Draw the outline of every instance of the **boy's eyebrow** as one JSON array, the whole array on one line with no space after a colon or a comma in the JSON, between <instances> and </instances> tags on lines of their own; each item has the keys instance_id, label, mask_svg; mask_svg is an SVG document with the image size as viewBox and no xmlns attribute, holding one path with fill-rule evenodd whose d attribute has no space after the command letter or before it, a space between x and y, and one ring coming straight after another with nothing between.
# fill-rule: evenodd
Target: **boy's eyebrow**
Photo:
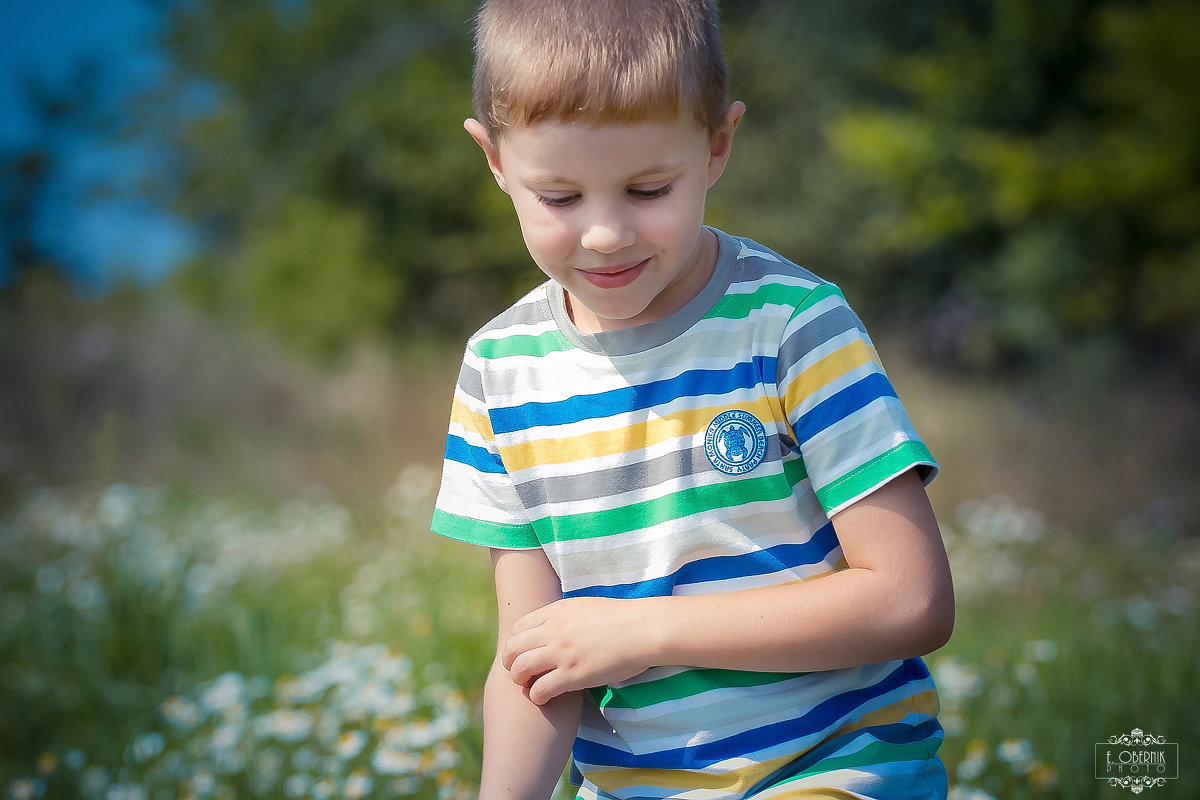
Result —
<instances>
[{"instance_id":1,"label":"boy's eyebrow","mask_svg":"<svg viewBox=\"0 0 1200 800\"><path fill-rule=\"evenodd\" d=\"M683 168L686 162L680 162L675 164L669 163L652 165L639 171L627 180L635 181L651 175L661 175L671 173ZM567 177L548 172L533 172L523 177L528 183L574 183Z\"/></svg>"}]
</instances>

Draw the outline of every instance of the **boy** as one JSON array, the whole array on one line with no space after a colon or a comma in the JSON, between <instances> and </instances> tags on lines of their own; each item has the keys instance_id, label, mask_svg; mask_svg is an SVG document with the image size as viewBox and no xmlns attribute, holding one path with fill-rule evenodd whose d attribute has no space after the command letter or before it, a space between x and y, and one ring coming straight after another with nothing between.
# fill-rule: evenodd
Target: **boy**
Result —
<instances>
[{"instance_id":1,"label":"boy","mask_svg":"<svg viewBox=\"0 0 1200 800\"><path fill-rule=\"evenodd\" d=\"M953 598L946 556L923 486L937 470L884 375L871 342L835 287L760 246L702 225L705 194L724 170L744 105L726 101L726 69L710 0L489 0L481 7L476 35L475 118L465 122L501 189L510 195L531 257L550 279L472 336L460 371L433 530L491 548L499 613L497 654L485 686L482 798L548 798L571 751L582 798L933 798L946 793L935 689L919 656L944 644L953 624Z\"/></svg>"}]
</instances>

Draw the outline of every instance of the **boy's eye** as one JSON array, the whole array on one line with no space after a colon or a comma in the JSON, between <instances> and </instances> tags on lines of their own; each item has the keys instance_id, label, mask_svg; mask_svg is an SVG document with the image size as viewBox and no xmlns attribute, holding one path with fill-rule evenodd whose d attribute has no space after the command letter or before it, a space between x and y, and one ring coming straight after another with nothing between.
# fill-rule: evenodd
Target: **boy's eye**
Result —
<instances>
[{"instance_id":1,"label":"boy's eye","mask_svg":"<svg viewBox=\"0 0 1200 800\"><path fill-rule=\"evenodd\" d=\"M539 193L534 193L538 202L544 205L555 208L560 208L568 206L578 199L578 195L574 194L562 195L546 195Z\"/></svg>"},{"instance_id":2,"label":"boy's eye","mask_svg":"<svg viewBox=\"0 0 1200 800\"><path fill-rule=\"evenodd\" d=\"M662 186L650 189L630 189L628 193L639 199L653 199L665 196L671 192L672 188L672 184L666 184Z\"/></svg>"}]
</instances>

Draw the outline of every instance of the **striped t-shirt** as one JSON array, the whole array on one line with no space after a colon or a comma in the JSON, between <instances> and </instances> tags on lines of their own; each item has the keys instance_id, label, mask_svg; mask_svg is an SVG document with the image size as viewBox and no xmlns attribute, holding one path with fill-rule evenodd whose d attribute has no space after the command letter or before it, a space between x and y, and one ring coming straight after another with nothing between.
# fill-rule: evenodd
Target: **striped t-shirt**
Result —
<instances>
[{"instance_id":1,"label":"striped t-shirt","mask_svg":"<svg viewBox=\"0 0 1200 800\"><path fill-rule=\"evenodd\" d=\"M672 317L641 326L586 336L568 318L561 286L550 280L524 297L469 339L456 390L433 529L444 536L494 548L542 548L559 576L564 595L623 598L727 592L813 579L847 567L829 517L914 466L929 481L938 469L897 398L866 332L836 287L761 246L717 231L721 250L712 278L698 296ZM942 737L936 692L923 661L911 659L846 669L794 674L657 666L626 682L585 691L583 717L571 755L583 779L579 798L764 798L821 796L820 787L837 787L870 798L943 797L947 778L936 753Z\"/></svg>"}]
</instances>

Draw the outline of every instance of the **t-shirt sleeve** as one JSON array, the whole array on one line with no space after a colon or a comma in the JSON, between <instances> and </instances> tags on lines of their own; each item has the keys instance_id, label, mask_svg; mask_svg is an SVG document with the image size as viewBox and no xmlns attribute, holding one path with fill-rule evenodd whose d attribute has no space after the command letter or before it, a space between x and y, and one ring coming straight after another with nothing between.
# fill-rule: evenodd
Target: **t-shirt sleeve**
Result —
<instances>
[{"instance_id":1,"label":"t-shirt sleeve","mask_svg":"<svg viewBox=\"0 0 1200 800\"><path fill-rule=\"evenodd\" d=\"M867 332L836 286L824 283L812 291L791 316L780 345L778 377L784 409L815 494L827 514L832 516L909 469L916 468L927 485L939 470L925 443L921 440L887 376Z\"/></svg>"},{"instance_id":2,"label":"t-shirt sleeve","mask_svg":"<svg viewBox=\"0 0 1200 800\"><path fill-rule=\"evenodd\" d=\"M488 416L480 361L468 350L463 362L455 389L443 463L442 477L431 525L433 531L446 537L474 544L503 549L532 549L540 546L511 479L502 461Z\"/></svg>"}]
</instances>

